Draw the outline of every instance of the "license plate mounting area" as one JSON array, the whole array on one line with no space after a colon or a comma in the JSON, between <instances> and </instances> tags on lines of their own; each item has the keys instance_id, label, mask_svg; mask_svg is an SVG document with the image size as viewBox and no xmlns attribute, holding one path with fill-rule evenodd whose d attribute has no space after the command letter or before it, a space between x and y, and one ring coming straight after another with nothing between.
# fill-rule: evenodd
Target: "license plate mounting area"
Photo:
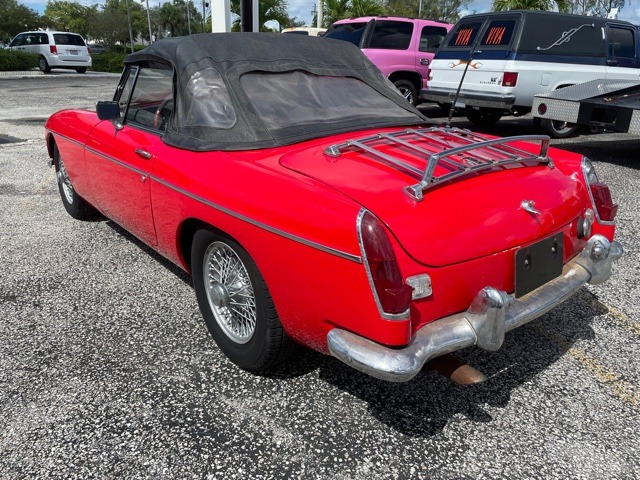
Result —
<instances>
[{"instance_id":1,"label":"license plate mounting area","mask_svg":"<svg viewBox=\"0 0 640 480\"><path fill-rule=\"evenodd\" d=\"M518 250L515 255L515 297L518 298L532 291L551 280L557 277L562 273L563 263L563 233L555 235Z\"/></svg>"}]
</instances>

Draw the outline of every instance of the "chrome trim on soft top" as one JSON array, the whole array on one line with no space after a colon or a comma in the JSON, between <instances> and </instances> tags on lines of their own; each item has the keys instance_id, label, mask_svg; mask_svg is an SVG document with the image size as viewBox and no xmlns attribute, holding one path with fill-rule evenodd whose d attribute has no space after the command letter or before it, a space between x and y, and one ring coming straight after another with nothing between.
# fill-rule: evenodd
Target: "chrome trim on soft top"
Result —
<instances>
[{"instance_id":1,"label":"chrome trim on soft top","mask_svg":"<svg viewBox=\"0 0 640 480\"><path fill-rule=\"evenodd\" d=\"M413 340L406 347L397 349L387 347L343 329L333 328L327 335L328 348L332 355L351 367L377 378L394 382L408 381L420 372L425 363L431 359L457 350L475 345L485 350L494 351L501 347L506 332L521 326L539 317L570 297L586 283L599 284L610 278L613 263L623 255L622 245L615 241L611 242L603 235L594 235L587 243L581 253L566 264L561 275L528 294L517 299L503 291L487 286L478 293L467 311L431 322L417 331Z\"/></svg>"},{"instance_id":2,"label":"chrome trim on soft top","mask_svg":"<svg viewBox=\"0 0 640 480\"><path fill-rule=\"evenodd\" d=\"M411 185L404 188L405 193L415 201L422 201L425 190L436 185L473 172L495 168L517 163L538 162L553 168L553 164L548 155L550 138L545 135L528 135L489 139L462 129L446 127L433 127L418 129L407 129L401 131L376 135L356 140L349 140L341 144L331 145L324 150L325 155L335 158L339 157L342 151L351 148L359 149L384 162L420 180L417 184ZM397 147L411 150L419 155L427 157L426 167L424 171L400 159L372 147L371 145L382 140ZM537 156L513 146L509 143L521 141L540 141L540 151ZM447 147L450 141L465 142L466 144L443 150L430 151L423 147L435 144ZM438 164L448 172L436 176L435 171ZM399 137L418 139L420 145L412 144ZM479 149L489 150L496 157L483 156Z\"/></svg>"}]
</instances>

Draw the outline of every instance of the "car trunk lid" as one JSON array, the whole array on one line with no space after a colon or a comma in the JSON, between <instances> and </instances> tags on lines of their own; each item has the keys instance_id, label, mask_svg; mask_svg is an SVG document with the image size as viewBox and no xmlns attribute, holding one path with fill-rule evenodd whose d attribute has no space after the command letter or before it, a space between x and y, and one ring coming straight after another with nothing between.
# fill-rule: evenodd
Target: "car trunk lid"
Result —
<instances>
[{"instance_id":1,"label":"car trunk lid","mask_svg":"<svg viewBox=\"0 0 640 480\"><path fill-rule=\"evenodd\" d=\"M536 137L540 145L512 139L494 139L458 129L425 128L398 132L381 132L356 141L341 136L337 144L303 149L282 156L280 161L283 166L332 186L352 198L371 211L387 225L408 254L424 265L443 266L485 256L530 243L553 234L576 218L585 208L585 192L580 182L555 168L546 153L548 137ZM423 174L432 167L433 176Z\"/></svg>"}]
</instances>

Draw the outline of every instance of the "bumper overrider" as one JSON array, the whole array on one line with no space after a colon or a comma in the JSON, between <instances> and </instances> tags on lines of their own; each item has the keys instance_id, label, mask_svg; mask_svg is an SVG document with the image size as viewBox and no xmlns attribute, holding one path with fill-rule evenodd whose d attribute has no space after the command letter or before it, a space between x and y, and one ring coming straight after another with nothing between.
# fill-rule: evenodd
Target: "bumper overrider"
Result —
<instances>
[{"instance_id":1,"label":"bumper overrider","mask_svg":"<svg viewBox=\"0 0 640 480\"><path fill-rule=\"evenodd\" d=\"M498 350L502 345L506 332L521 326L541 316L570 297L586 283L594 285L602 283L610 277L613 263L623 255L622 245L616 241L611 242L603 235L594 235L587 243L582 252L566 264L561 275L526 295L517 299L503 291L487 286L478 293L467 311L437 320L426 325L417 331L411 344L399 349L386 347L343 329L334 328L327 335L328 347L333 356L350 366L374 377L388 381L397 382L408 381L420 372L426 362L434 358L474 345L489 351Z\"/></svg>"}]
</instances>

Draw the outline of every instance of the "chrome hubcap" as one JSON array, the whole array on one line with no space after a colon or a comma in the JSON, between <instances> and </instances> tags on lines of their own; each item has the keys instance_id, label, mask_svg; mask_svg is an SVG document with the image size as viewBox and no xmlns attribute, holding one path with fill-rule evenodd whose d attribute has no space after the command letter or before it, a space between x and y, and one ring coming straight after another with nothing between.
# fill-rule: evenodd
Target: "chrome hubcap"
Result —
<instances>
[{"instance_id":1,"label":"chrome hubcap","mask_svg":"<svg viewBox=\"0 0 640 480\"><path fill-rule=\"evenodd\" d=\"M203 273L206 292L210 308L218 324L222 330L230 339L239 344L245 344L251 339L255 331L257 313L256 312L255 296L248 272L243 263L234 250L224 243L220 242L214 242L207 249L204 256Z\"/></svg>"},{"instance_id":2,"label":"chrome hubcap","mask_svg":"<svg viewBox=\"0 0 640 480\"><path fill-rule=\"evenodd\" d=\"M401 87L401 88L398 89L403 96L408 102L412 103L412 93L410 89Z\"/></svg>"},{"instance_id":3,"label":"chrome hubcap","mask_svg":"<svg viewBox=\"0 0 640 480\"><path fill-rule=\"evenodd\" d=\"M69 204L73 204L73 187L68 175L64 164L62 159L58 159L59 165L57 175L57 179L62 188L66 200Z\"/></svg>"}]
</instances>

